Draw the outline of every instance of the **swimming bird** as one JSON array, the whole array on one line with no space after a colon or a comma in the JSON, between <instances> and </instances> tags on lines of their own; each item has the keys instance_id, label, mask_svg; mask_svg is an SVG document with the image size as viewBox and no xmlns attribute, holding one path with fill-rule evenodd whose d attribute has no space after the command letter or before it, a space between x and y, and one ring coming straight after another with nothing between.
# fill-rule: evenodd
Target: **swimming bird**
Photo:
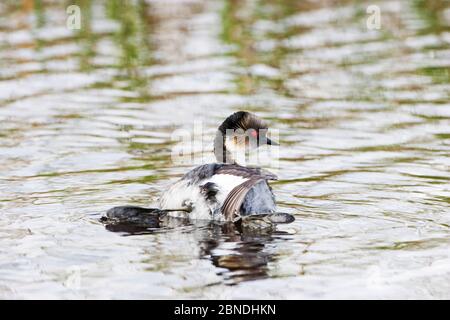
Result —
<instances>
[{"instance_id":1,"label":"swimming bird","mask_svg":"<svg viewBox=\"0 0 450 320\"><path fill-rule=\"evenodd\" d=\"M234 113L224 120L218 128L214 141L214 152L217 162L198 166L185 174L181 179L171 185L161 196L159 200L159 208L143 208L131 206L116 207L107 211L107 218L111 221L124 221L137 222L148 216L162 216L166 215L194 219L204 219L238 223L246 227L262 229L270 228L279 223L291 223L295 218L287 213L277 213L276 208L275 197L268 181L277 180L277 176L261 168L244 166L237 163L234 156L242 153L246 154L264 145L277 145L267 136L268 130L267 123L250 112L240 111Z\"/></svg>"}]
</instances>

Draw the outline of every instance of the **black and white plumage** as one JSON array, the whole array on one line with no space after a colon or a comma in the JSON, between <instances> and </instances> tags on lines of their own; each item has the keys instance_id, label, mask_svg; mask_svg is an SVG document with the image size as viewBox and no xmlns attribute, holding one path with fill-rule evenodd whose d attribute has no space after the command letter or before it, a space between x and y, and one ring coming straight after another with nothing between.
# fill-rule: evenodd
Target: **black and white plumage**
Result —
<instances>
[{"instance_id":1,"label":"black and white plumage","mask_svg":"<svg viewBox=\"0 0 450 320\"><path fill-rule=\"evenodd\" d=\"M235 154L241 152L245 153L262 145L271 145L276 144L267 137L268 126L261 119L248 112L240 111L230 115L219 127L214 142L214 153L218 162L199 166L188 172L179 180L170 186L160 197L158 209L154 209L156 213L165 213L177 217L186 217L192 219L204 219L220 221L256 220L269 218L273 223L291 223L294 219L290 214L276 213L275 197L267 181L278 179L276 175L259 168L240 166L234 159ZM126 219L126 207L117 207L109 210L107 214L108 218L121 220ZM136 211L136 207L132 207L133 215Z\"/></svg>"},{"instance_id":2,"label":"black and white plumage","mask_svg":"<svg viewBox=\"0 0 450 320\"><path fill-rule=\"evenodd\" d=\"M277 180L276 176L257 168L248 168L236 164L214 163L200 166L189 172L167 190L160 199L160 208L164 210L172 210L180 208L186 210L178 212L180 216L184 216L188 213L189 218L196 219L208 219L224 221L233 221L241 216L259 213L273 213L276 207L274 196L267 182L269 180ZM175 211L170 215L178 215Z\"/></svg>"}]
</instances>

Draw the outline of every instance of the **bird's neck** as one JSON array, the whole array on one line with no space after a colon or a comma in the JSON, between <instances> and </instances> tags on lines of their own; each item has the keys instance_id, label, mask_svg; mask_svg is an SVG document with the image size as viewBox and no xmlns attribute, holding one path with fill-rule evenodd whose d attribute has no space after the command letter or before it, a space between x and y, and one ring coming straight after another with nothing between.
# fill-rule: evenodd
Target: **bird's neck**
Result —
<instances>
[{"instance_id":1,"label":"bird's neck","mask_svg":"<svg viewBox=\"0 0 450 320\"><path fill-rule=\"evenodd\" d=\"M219 130L218 129L214 142L214 152L216 159L219 163L226 163L235 164L236 162L233 157L231 153L226 147L226 136Z\"/></svg>"}]
</instances>

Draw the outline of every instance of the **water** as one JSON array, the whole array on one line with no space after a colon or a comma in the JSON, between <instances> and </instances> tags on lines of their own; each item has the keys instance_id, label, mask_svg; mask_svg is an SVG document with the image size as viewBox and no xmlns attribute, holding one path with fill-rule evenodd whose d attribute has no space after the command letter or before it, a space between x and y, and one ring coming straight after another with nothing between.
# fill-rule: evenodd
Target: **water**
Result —
<instances>
[{"instance_id":1,"label":"water","mask_svg":"<svg viewBox=\"0 0 450 320\"><path fill-rule=\"evenodd\" d=\"M79 1L83 20L81 31L66 28L66 1L2 1L0 8L0 298L207 298L450 298L450 125L450 3L444 0L384 1L203 1L197 0L161 1ZM227 115L242 108L257 113L280 131L280 180L272 184L281 210L296 215L296 221L271 235L242 235L232 228L181 221L172 222L168 227L140 231L103 226L98 220L108 208L122 204L149 205L174 180L194 165L172 163L173 132L179 128L191 132L195 123L201 121L208 136ZM381 29L368 31L366 7L373 3L381 8Z\"/></svg>"}]
</instances>

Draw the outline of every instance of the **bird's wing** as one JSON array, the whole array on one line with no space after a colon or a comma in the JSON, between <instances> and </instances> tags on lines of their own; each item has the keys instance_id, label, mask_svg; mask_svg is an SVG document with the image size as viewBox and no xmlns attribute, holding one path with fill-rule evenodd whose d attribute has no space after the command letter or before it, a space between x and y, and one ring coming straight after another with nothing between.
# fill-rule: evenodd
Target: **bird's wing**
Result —
<instances>
[{"instance_id":1,"label":"bird's wing","mask_svg":"<svg viewBox=\"0 0 450 320\"><path fill-rule=\"evenodd\" d=\"M242 177L251 179L255 178L259 178L267 180L277 180L278 178L276 175L266 170L259 168L245 167L235 164L227 164L218 168L215 172L217 174L229 174Z\"/></svg>"},{"instance_id":2,"label":"bird's wing","mask_svg":"<svg viewBox=\"0 0 450 320\"><path fill-rule=\"evenodd\" d=\"M261 181L265 180L264 178L257 176L250 179L240 184L231 190L224 201L221 208L222 213L227 221L234 221L234 219L239 217L240 208L249 190L255 185Z\"/></svg>"}]
</instances>

